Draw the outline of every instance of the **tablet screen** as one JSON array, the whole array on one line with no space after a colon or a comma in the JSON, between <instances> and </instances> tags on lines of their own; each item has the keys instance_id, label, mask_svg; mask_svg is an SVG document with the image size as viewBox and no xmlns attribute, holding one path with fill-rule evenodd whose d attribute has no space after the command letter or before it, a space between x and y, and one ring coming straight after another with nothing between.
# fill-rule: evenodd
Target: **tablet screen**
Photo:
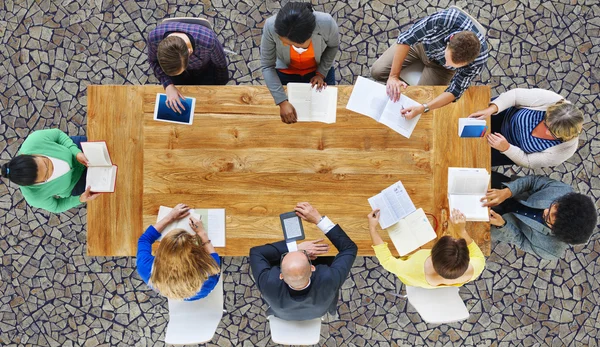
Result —
<instances>
[{"instance_id":1,"label":"tablet screen","mask_svg":"<svg viewBox=\"0 0 600 347\"><path fill-rule=\"evenodd\" d=\"M295 217L292 218L284 219L284 225L286 233L288 239L294 238L302 236L302 230L300 224L299 218Z\"/></svg>"},{"instance_id":2,"label":"tablet screen","mask_svg":"<svg viewBox=\"0 0 600 347\"><path fill-rule=\"evenodd\" d=\"M190 117L192 117L193 108L192 107L193 99L191 98L182 99L181 102L184 106L182 113L178 113L166 106L166 102L167 98L165 94L159 94L156 110L155 119L157 120L180 123L186 124L190 124Z\"/></svg>"}]
</instances>

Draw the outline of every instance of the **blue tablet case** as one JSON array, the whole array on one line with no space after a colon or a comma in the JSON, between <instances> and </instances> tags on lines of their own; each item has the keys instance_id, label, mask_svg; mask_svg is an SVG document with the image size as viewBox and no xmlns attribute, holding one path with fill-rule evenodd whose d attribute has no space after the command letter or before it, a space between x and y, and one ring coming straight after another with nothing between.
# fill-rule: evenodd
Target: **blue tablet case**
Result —
<instances>
[{"instance_id":1,"label":"blue tablet case","mask_svg":"<svg viewBox=\"0 0 600 347\"><path fill-rule=\"evenodd\" d=\"M485 134L487 130L487 126L471 125L465 125L461 134L460 137L470 138L477 137L483 137Z\"/></svg>"},{"instance_id":2,"label":"blue tablet case","mask_svg":"<svg viewBox=\"0 0 600 347\"><path fill-rule=\"evenodd\" d=\"M181 114L176 112L168 107L167 108L166 102L167 98L166 95L160 95L160 98L157 115L157 119L187 124L190 122L190 116L192 103L192 99L188 98L181 101L185 108Z\"/></svg>"}]
</instances>

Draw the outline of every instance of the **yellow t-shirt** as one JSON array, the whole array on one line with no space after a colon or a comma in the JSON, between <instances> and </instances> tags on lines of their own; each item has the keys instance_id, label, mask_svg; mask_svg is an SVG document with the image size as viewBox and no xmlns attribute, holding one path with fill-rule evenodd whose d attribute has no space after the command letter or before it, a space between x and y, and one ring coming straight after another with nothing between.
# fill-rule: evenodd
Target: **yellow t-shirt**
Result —
<instances>
[{"instance_id":1,"label":"yellow t-shirt","mask_svg":"<svg viewBox=\"0 0 600 347\"><path fill-rule=\"evenodd\" d=\"M435 288L452 286L459 287L465 283L460 284L433 286L428 283L425 276L424 267L425 260L432 254L430 249L420 250L407 257L395 258L389 249L387 243L371 247L373 247L376 256L383 268L390 272L395 274L406 285L431 289ZM474 269L473 277L468 282L473 281L482 273L485 266L485 258L482 252L474 241L468 245L470 259L470 263Z\"/></svg>"}]
</instances>

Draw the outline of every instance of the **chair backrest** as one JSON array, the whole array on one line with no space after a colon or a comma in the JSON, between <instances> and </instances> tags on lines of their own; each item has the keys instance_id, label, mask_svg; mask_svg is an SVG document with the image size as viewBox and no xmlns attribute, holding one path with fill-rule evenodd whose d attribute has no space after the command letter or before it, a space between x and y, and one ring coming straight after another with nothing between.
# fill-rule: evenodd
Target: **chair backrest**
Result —
<instances>
[{"instance_id":1,"label":"chair backrest","mask_svg":"<svg viewBox=\"0 0 600 347\"><path fill-rule=\"evenodd\" d=\"M169 320L166 331L165 343L172 344L197 344L207 342L212 339L221 320L223 315L223 275L221 274L219 281L213 290L207 297L194 301L186 301L168 300L169 316Z\"/></svg>"},{"instance_id":2,"label":"chair backrest","mask_svg":"<svg viewBox=\"0 0 600 347\"><path fill-rule=\"evenodd\" d=\"M321 318L316 318L311 320L301 321L286 321L272 316L268 317L271 334L271 338L274 343L285 345L314 345L319 343L321 326Z\"/></svg>"},{"instance_id":3,"label":"chair backrest","mask_svg":"<svg viewBox=\"0 0 600 347\"><path fill-rule=\"evenodd\" d=\"M482 35L486 36L487 32L485 28L472 16L461 8L457 6L453 5L454 6L450 6L450 8L454 8L463 13L468 17L469 17L474 24Z\"/></svg>"},{"instance_id":4,"label":"chair backrest","mask_svg":"<svg viewBox=\"0 0 600 347\"><path fill-rule=\"evenodd\" d=\"M425 322L429 323L440 324L454 322L464 320L469 317L469 313L462 299L459 294L459 287L444 287L432 289L427 289L418 287L406 286L406 294L409 302L417 311Z\"/></svg>"},{"instance_id":5,"label":"chair backrest","mask_svg":"<svg viewBox=\"0 0 600 347\"><path fill-rule=\"evenodd\" d=\"M176 22L190 24L195 24L204 26L212 30L213 30L213 28L211 24L207 19L201 18L176 17L174 18L169 18L165 19L160 23Z\"/></svg>"},{"instance_id":6,"label":"chair backrest","mask_svg":"<svg viewBox=\"0 0 600 347\"><path fill-rule=\"evenodd\" d=\"M419 60L418 60L413 63L402 69L399 77L410 86L416 86L420 80L424 68L424 64Z\"/></svg>"}]
</instances>

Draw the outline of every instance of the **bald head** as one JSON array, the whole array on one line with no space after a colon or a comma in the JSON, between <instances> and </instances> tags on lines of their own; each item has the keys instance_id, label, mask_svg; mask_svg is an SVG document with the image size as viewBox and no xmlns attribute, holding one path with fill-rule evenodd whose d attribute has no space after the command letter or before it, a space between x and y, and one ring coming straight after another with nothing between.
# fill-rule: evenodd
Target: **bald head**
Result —
<instances>
[{"instance_id":1,"label":"bald head","mask_svg":"<svg viewBox=\"0 0 600 347\"><path fill-rule=\"evenodd\" d=\"M307 285L312 272L314 268L310 263L306 255L300 251L295 251L287 254L284 258L281 264L281 278L289 285L293 288L302 288Z\"/></svg>"}]
</instances>

